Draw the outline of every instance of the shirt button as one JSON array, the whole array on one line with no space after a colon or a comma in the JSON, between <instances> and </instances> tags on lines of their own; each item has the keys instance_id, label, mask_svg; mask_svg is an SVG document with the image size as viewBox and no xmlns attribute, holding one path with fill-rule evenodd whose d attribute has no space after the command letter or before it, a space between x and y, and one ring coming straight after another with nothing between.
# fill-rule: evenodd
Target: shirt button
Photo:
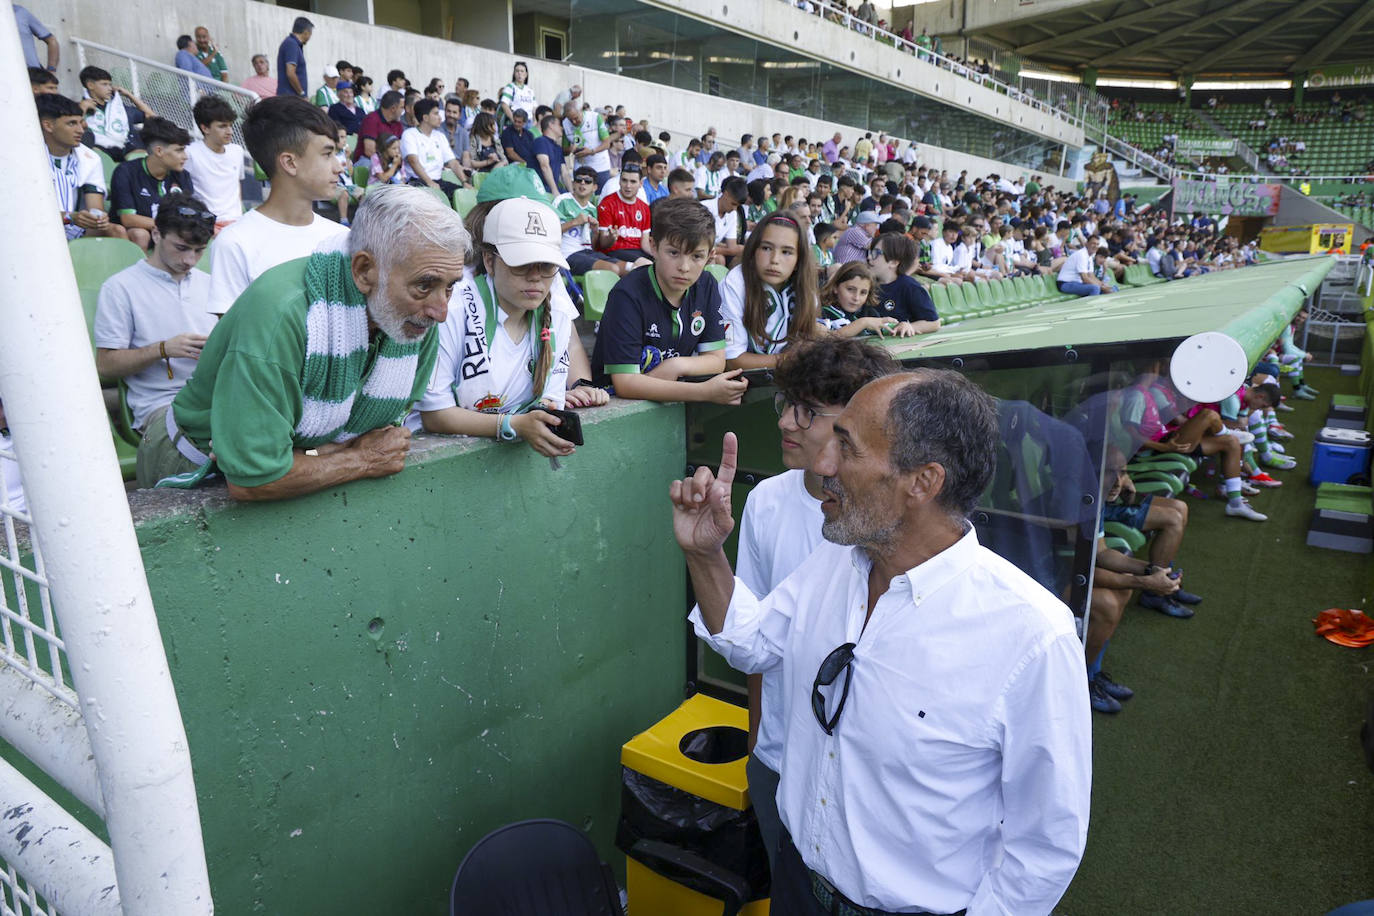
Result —
<instances>
[{"instance_id":1,"label":"shirt button","mask_svg":"<svg viewBox=\"0 0 1374 916\"><path fill-rule=\"evenodd\" d=\"M822 806L826 806L827 802L826 803L826 799L822 798L821 800L820 798L820 803Z\"/></svg>"}]
</instances>

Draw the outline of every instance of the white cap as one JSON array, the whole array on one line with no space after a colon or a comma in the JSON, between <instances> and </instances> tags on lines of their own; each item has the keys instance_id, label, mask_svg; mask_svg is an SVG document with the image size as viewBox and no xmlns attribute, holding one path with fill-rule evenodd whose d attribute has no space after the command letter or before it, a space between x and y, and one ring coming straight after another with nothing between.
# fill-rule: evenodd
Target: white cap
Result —
<instances>
[{"instance_id":1,"label":"white cap","mask_svg":"<svg viewBox=\"0 0 1374 916\"><path fill-rule=\"evenodd\" d=\"M508 266L521 266L533 263L552 263L564 268L569 267L561 249L560 221L554 211L545 204L525 198L511 198L500 202L489 212L483 225L483 241L496 247L499 256Z\"/></svg>"},{"instance_id":2,"label":"white cap","mask_svg":"<svg viewBox=\"0 0 1374 916\"><path fill-rule=\"evenodd\" d=\"M324 66L323 75L326 78L336 78L340 75L337 69L333 64Z\"/></svg>"}]
</instances>

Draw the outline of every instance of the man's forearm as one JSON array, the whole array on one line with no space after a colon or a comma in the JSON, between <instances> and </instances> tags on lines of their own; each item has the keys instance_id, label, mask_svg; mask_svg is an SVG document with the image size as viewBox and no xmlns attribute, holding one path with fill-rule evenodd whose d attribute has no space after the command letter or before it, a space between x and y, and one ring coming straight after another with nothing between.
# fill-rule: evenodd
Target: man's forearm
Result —
<instances>
[{"instance_id":1,"label":"man's forearm","mask_svg":"<svg viewBox=\"0 0 1374 916\"><path fill-rule=\"evenodd\" d=\"M294 89L295 94L300 95L304 95L304 91L297 76L295 66L288 66L287 75L288 81Z\"/></svg>"},{"instance_id":2,"label":"man's forearm","mask_svg":"<svg viewBox=\"0 0 1374 916\"><path fill-rule=\"evenodd\" d=\"M162 358L161 343L141 347L125 349L114 349L98 348L96 352L96 366L98 375L108 378L121 378L138 372Z\"/></svg>"},{"instance_id":3,"label":"man's forearm","mask_svg":"<svg viewBox=\"0 0 1374 916\"><path fill-rule=\"evenodd\" d=\"M368 476L369 468L357 448L346 447L320 447L318 455L310 455L302 450L293 450L293 467L282 477L270 483L249 487L228 483L229 494L239 501L272 501L306 495Z\"/></svg>"},{"instance_id":4,"label":"man's forearm","mask_svg":"<svg viewBox=\"0 0 1374 916\"><path fill-rule=\"evenodd\" d=\"M702 619L711 634L719 633L724 626L734 589L734 575L722 548L710 554L701 554L684 551L695 596L702 613Z\"/></svg>"}]
</instances>

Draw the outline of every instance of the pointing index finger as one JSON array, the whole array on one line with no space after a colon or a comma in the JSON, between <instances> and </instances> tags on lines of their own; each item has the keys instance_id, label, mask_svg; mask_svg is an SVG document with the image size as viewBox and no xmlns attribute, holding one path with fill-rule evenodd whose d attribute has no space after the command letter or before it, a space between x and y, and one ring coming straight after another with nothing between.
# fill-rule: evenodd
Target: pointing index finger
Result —
<instances>
[{"instance_id":1,"label":"pointing index finger","mask_svg":"<svg viewBox=\"0 0 1374 916\"><path fill-rule=\"evenodd\" d=\"M732 485L736 470L738 446L737 437L734 432L726 432L723 438L721 462L717 476L717 481L728 487Z\"/></svg>"}]
</instances>

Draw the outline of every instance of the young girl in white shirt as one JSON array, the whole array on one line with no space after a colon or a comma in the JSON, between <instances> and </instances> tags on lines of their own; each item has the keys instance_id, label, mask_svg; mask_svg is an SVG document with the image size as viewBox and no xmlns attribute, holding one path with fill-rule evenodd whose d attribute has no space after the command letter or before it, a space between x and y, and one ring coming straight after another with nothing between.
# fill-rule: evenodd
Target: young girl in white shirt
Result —
<instances>
[{"instance_id":1,"label":"young girl in white shirt","mask_svg":"<svg viewBox=\"0 0 1374 916\"><path fill-rule=\"evenodd\" d=\"M439 333L440 350L431 384L419 406L417 422L425 431L494 438L504 442L524 441L540 454L554 458L572 454L574 446L558 435L559 418L539 408L563 409L568 403L566 390L574 312L550 294L566 261L560 250L557 215L546 205L523 197L499 201L487 214L482 229L483 241L476 252L476 271L467 275L454 291L447 318ZM577 390L576 406L592 406L608 402L606 391L589 388Z\"/></svg>"},{"instance_id":2,"label":"young girl in white shirt","mask_svg":"<svg viewBox=\"0 0 1374 916\"><path fill-rule=\"evenodd\" d=\"M746 241L737 265L730 270L721 286L722 316L727 328L727 369L771 368L776 364L777 354L791 341L817 336L820 331L816 265L801 219L793 213L776 212L761 220Z\"/></svg>"}]
</instances>

